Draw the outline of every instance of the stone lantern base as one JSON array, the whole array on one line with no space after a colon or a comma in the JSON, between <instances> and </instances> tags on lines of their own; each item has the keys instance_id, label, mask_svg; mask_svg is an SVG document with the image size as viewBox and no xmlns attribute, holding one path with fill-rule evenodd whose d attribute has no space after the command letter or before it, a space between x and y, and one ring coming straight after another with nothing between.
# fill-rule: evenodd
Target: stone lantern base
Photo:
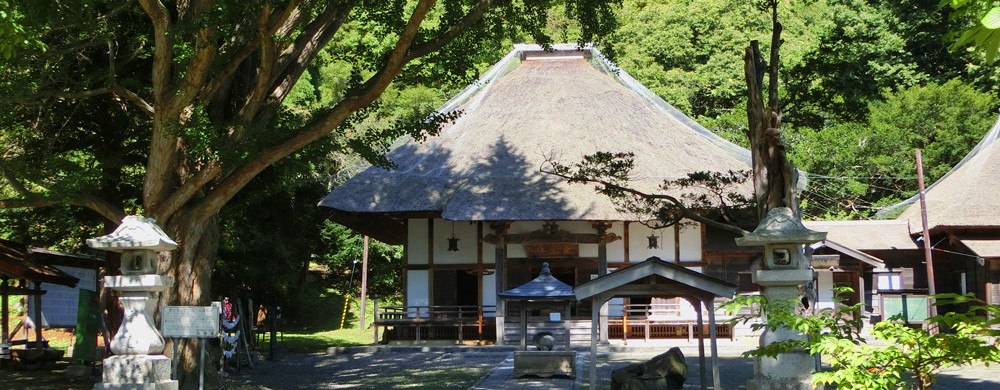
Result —
<instances>
[{"instance_id":1,"label":"stone lantern base","mask_svg":"<svg viewBox=\"0 0 1000 390\"><path fill-rule=\"evenodd\" d=\"M178 382L171 379L171 360L164 355L116 355L103 360L103 370L102 383L95 384L94 390L178 390Z\"/></svg>"}]
</instances>

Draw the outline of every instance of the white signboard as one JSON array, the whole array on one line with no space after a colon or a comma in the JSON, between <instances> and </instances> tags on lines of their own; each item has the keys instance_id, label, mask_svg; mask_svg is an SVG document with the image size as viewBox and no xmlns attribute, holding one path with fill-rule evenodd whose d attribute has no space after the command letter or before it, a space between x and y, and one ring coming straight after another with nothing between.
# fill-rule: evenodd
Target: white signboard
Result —
<instances>
[{"instance_id":1,"label":"white signboard","mask_svg":"<svg viewBox=\"0 0 1000 390\"><path fill-rule=\"evenodd\" d=\"M162 333L164 338L211 338L218 337L220 333L220 322L221 308L218 302L213 302L211 306L170 306L164 307L161 313Z\"/></svg>"}]
</instances>

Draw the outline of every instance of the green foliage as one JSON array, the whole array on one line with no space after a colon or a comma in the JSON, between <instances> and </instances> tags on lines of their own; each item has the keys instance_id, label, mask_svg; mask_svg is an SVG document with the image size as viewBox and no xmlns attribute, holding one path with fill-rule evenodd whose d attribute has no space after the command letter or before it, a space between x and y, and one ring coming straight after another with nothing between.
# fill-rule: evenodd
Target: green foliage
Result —
<instances>
[{"instance_id":1,"label":"green foliage","mask_svg":"<svg viewBox=\"0 0 1000 390\"><path fill-rule=\"evenodd\" d=\"M929 327L942 329L941 333L933 333L923 329L908 326L895 317L874 325L867 340L860 332L862 321L849 315L859 309L859 305L844 306L837 302L839 310L822 310L813 315L796 310L797 302L768 302L761 296L738 297L723 306L733 314L749 304L762 309L766 322L753 324L755 330L765 328L771 331L781 328L799 332L803 337L785 342L774 343L748 352L744 356L773 356L792 350L806 350L813 354L822 354L830 369L813 375L813 384L834 384L841 389L902 389L907 388L928 389L934 384L934 377L948 367L980 363L1000 363L1000 346L994 341L997 331L992 328L1000 322L1000 307L988 305L976 300L973 295L940 294L934 297L939 305L961 303L973 303L969 312L951 312L927 319ZM738 317L735 321L754 321L753 316ZM850 288L839 288L838 293L849 292Z\"/></svg>"},{"instance_id":2,"label":"green foliage","mask_svg":"<svg viewBox=\"0 0 1000 390\"><path fill-rule=\"evenodd\" d=\"M803 128L793 128L787 132L791 144L790 157L802 169L811 174L809 187L803 197L807 203L803 209L807 216L827 218L834 215L858 217L869 217L882 206L903 199L915 193L914 149L922 149L926 180L930 183L941 177L960 161L988 130L996 118L993 112L998 103L995 95L980 91L956 78L942 84L932 83L885 92L881 100L870 105L870 115L865 122L851 122L832 124L819 131Z\"/></svg>"},{"instance_id":3,"label":"green foliage","mask_svg":"<svg viewBox=\"0 0 1000 390\"><path fill-rule=\"evenodd\" d=\"M950 7L956 10L956 18L966 20L967 26L964 31L953 44L951 48L956 49L971 45L975 50L984 53L986 62L992 64L996 58L1000 43L1000 9L993 1L979 0L942 0L938 5L942 7Z\"/></svg>"},{"instance_id":4,"label":"green foliage","mask_svg":"<svg viewBox=\"0 0 1000 390\"><path fill-rule=\"evenodd\" d=\"M321 233L324 241L332 249L316 260L317 263L327 265L333 278L330 283L341 292L355 296L360 292L360 283L363 249L363 236L341 225L327 221L323 226ZM402 277L404 270L403 247L382 243L376 240L369 240L368 281L368 295L372 297L377 296L381 299L401 299L403 286Z\"/></svg>"}]
</instances>

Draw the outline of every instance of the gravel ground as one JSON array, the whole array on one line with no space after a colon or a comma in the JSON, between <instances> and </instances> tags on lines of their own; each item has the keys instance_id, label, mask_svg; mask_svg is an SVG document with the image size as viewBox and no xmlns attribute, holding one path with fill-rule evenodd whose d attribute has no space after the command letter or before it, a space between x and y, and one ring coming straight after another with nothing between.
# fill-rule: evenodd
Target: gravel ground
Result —
<instances>
[{"instance_id":1,"label":"gravel ground","mask_svg":"<svg viewBox=\"0 0 1000 390\"><path fill-rule=\"evenodd\" d=\"M496 376L495 368L502 367L510 354L510 349L474 349L469 352L457 352L455 348L435 349L380 349L362 348L355 350L342 350L334 354L284 354L276 361L263 361L253 369L247 369L229 378L231 387L239 389L339 389L406 388L433 388L466 389L478 384L483 388L573 388L573 381L565 380L552 381L552 385L540 387L525 385L532 380L505 379L489 381L491 372ZM1000 368L980 366L952 368L939 375L935 389L970 389L975 390L1000 389ZM725 389L744 389L747 381L752 375L753 366L751 360L740 357L738 348L720 348L721 385ZM654 349L635 352L605 352L600 354L598 368L599 388L608 388L611 371L629 364L648 360L658 352ZM697 350L690 346L683 346L689 369L689 376L685 388L700 388ZM479 378L471 381L440 382L441 373L461 369L469 377L468 373L480 372ZM585 386L588 380L587 372L589 352L581 352L580 376ZM431 369L437 382L420 375ZM710 362L706 377L710 389L712 380Z\"/></svg>"}]
</instances>

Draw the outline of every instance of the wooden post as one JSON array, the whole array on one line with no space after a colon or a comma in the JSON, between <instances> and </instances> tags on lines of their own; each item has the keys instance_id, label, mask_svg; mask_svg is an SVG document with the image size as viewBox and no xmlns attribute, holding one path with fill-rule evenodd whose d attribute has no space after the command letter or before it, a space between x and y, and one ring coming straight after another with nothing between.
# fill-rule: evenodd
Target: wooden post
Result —
<instances>
[{"instance_id":1,"label":"wooden post","mask_svg":"<svg viewBox=\"0 0 1000 390\"><path fill-rule=\"evenodd\" d=\"M597 373L596 374L597 364L596 360L597 358L597 346L599 315L599 310L603 302L603 298L600 296L592 297L592 315L590 349L589 377L590 383L590 389L596 389Z\"/></svg>"},{"instance_id":2,"label":"wooden post","mask_svg":"<svg viewBox=\"0 0 1000 390\"><path fill-rule=\"evenodd\" d=\"M42 327L43 323L41 305L41 299L42 293L41 286L41 282L35 281L34 288L34 310L35 316L34 320L35 334L35 348L43 348L41 341L42 341Z\"/></svg>"},{"instance_id":3,"label":"wooden post","mask_svg":"<svg viewBox=\"0 0 1000 390\"><path fill-rule=\"evenodd\" d=\"M702 312L704 307L704 303L703 299L698 299L696 303L692 298L689 302L693 304L696 309L696 313L698 337L699 363L699 369L701 388L703 389L707 389L706 367L704 337L704 321Z\"/></svg>"},{"instance_id":4,"label":"wooden post","mask_svg":"<svg viewBox=\"0 0 1000 390\"><path fill-rule=\"evenodd\" d=\"M714 389L720 389L720 374L718 356L717 337L717 333L715 317L714 296L705 300L705 302L709 316L709 331L711 350L713 381Z\"/></svg>"},{"instance_id":5,"label":"wooden post","mask_svg":"<svg viewBox=\"0 0 1000 390\"><path fill-rule=\"evenodd\" d=\"M368 268L369 246L369 236L365 235L363 239L362 273L361 282L360 299L359 330L363 331L364 329L366 317L366 307L367 285Z\"/></svg>"},{"instance_id":6,"label":"wooden post","mask_svg":"<svg viewBox=\"0 0 1000 390\"><path fill-rule=\"evenodd\" d=\"M9 307L8 302L10 278L4 277L0 280L3 284L0 287L0 298L3 298L0 302L0 316L2 316L0 326L2 329L2 335L0 335L0 342L5 344L9 342Z\"/></svg>"},{"instance_id":7,"label":"wooden post","mask_svg":"<svg viewBox=\"0 0 1000 390\"><path fill-rule=\"evenodd\" d=\"M506 236L510 223L508 222L499 221L491 224L491 228L495 231L496 236L495 259L495 293L497 297L495 318L497 327L496 345L504 345L503 337L505 325L506 306L505 301L499 298L499 294L505 290Z\"/></svg>"},{"instance_id":8,"label":"wooden post","mask_svg":"<svg viewBox=\"0 0 1000 390\"><path fill-rule=\"evenodd\" d=\"M936 293L933 263L932 246L930 239L925 198L925 190L924 186L921 150L916 148L915 154L918 177L919 200L920 204L922 227L922 235L924 243L924 254L926 266L928 289L928 297L927 301L930 317L937 316L937 309L933 297ZM929 329L932 333L936 333L936 329Z\"/></svg>"},{"instance_id":9,"label":"wooden post","mask_svg":"<svg viewBox=\"0 0 1000 390\"><path fill-rule=\"evenodd\" d=\"M374 333L373 344L378 344L379 340L379 331L377 322L379 318L378 296L376 294L373 298L373 325Z\"/></svg>"}]
</instances>

